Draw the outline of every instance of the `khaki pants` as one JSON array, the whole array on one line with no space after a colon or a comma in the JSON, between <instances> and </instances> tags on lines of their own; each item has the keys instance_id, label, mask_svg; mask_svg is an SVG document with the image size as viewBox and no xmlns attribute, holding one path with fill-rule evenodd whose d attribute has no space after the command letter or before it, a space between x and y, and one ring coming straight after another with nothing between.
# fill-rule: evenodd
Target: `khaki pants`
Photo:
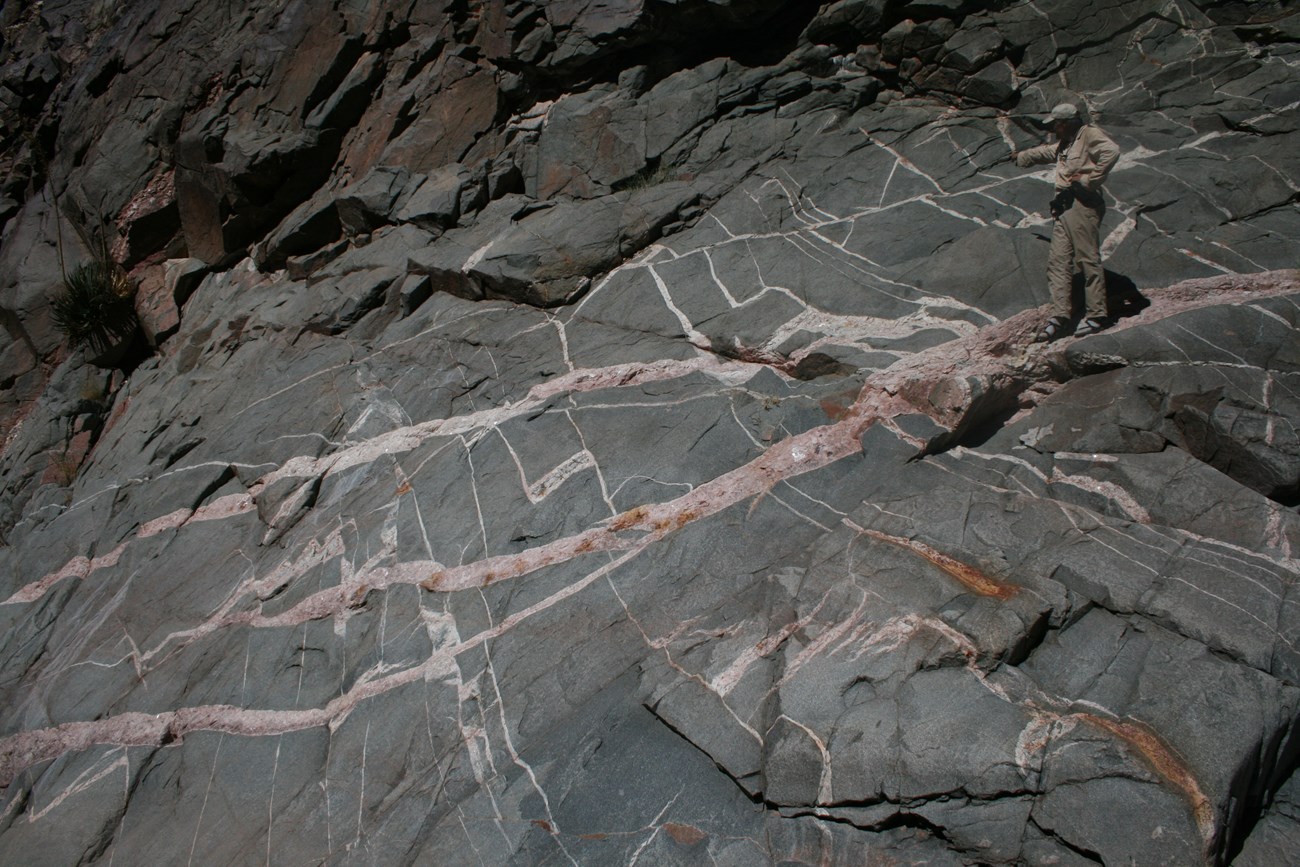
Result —
<instances>
[{"instance_id":1,"label":"khaki pants","mask_svg":"<svg viewBox=\"0 0 1300 867\"><path fill-rule=\"evenodd\" d=\"M1104 207L1089 207L1076 200L1054 223L1047 271L1053 316L1068 319L1072 318L1071 287L1074 270L1082 270L1085 282L1086 317L1101 318L1107 316L1105 283L1099 248L1099 230Z\"/></svg>"}]
</instances>

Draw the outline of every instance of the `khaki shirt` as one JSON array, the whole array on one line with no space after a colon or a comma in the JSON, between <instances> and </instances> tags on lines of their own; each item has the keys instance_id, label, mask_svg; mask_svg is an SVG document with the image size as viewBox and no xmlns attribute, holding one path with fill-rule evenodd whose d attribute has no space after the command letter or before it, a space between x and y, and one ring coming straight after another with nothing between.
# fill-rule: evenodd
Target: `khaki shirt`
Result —
<instances>
[{"instance_id":1,"label":"khaki shirt","mask_svg":"<svg viewBox=\"0 0 1300 867\"><path fill-rule=\"evenodd\" d=\"M1099 127L1092 125L1083 125L1064 148L1057 144L1047 144L1020 151L1016 156L1016 165L1023 167L1056 162L1055 186L1058 190L1068 188L1073 180L1086 190L1095 191L1099 189L1120 155L1120 149Z\"/></svg>"}]
</instances>

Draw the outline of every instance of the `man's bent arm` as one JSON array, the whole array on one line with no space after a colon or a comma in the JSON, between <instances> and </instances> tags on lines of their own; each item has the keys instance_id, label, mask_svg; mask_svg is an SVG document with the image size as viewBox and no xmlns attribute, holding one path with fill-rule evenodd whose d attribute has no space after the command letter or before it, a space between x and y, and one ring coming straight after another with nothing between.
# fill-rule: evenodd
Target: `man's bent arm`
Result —
<instances>
[{"instance_id":1,"label":"man's bent arm","mask_svg":"<svg viewBox=\"0 0 1300 867\"><path fill-rule=\"evenodd\" d=\"M1026 149L1015 154L1015 160L1018 167L1029 167L1034 165L1051 163L1056 160L1058 146L1054 144L1047 144Z\"/></svg>"},{"instance_id":2,"label":"man's bent arm","mask_svg":"<svg viewBox=\"0 0 1300 867\"><path fill-rule=\"evenodd\" d=\"M1094 135L1088 143L1088 155L1093 164L1093 168L1086 174L1081 176L1079 181L1087 190L1095 190L1099 188L1106 178L1117 161L1120 154L1120 150L1113 140L1098 130L1094 130Z\"/></svg>"}]
</instances>

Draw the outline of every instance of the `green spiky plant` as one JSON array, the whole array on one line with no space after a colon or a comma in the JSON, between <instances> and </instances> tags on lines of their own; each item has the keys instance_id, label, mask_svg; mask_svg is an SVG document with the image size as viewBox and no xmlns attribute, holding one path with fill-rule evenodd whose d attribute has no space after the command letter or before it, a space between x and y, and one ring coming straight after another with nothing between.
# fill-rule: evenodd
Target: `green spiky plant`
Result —
<instances>
[{"instance_id":1,"label":"green spiky plant","mask_svg":"<svg viewBox=\"0 0 1300 867\"><path fill-rule=\"evenodd\" d=\"M27 131L26 136L33 159L46 179L53 202L53 215L60 272L63 278L63 290L52 298L50 304L53 323L75 348L87 348L98 357L125 348L135 335L139 325L134 308L135 285L111 256L104 227L101 222L97 245L91 241L91 233L75 220L71 222L87 248L99 248L93 259L69 272L66 267L62 229L64 215L50 157L35 131Z\"/></svg>"},{"instance_id":2,"label":"green spiky plant","mask_svg":"<svg viewBox=\"0 0 1300 867\"><path fill-rule=\"evenodd\" d=\"M54 323L75 347L84 347L99 355L133 335L138 325L134 307L134 286L121 268L105 256L75 268L65 278L63 291L51 300L51 310Z\"/></svg>"}]
</instances>

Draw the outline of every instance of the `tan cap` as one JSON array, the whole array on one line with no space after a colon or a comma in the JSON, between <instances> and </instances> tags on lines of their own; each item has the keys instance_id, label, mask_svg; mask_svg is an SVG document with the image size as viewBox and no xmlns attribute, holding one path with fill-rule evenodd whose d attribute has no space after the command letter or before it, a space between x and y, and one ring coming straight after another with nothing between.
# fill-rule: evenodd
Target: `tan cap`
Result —
<instances>
[{"instance_id":1,"label":"tan cap","mask_svg":"<svg viewBox=\"0 0 1300 867\"><path fill-rule=\"evenodd\" d=\"M1079 111L1075 105L1070 103L1062 103L1055 106L1050 113L1045 119L1045 124L1050 124L1063 121L1067 122L1078 121L1080 117Z\"/></svg>"}]
</instances>

